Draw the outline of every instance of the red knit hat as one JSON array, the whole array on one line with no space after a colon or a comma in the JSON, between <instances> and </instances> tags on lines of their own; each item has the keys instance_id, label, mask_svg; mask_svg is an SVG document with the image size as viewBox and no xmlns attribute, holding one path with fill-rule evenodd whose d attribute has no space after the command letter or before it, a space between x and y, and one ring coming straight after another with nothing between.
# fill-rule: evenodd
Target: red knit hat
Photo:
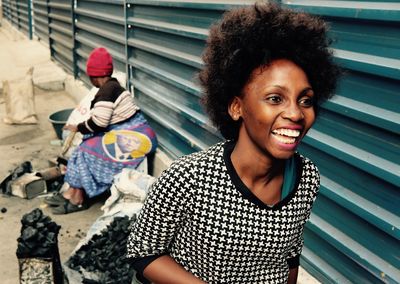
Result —
<instances>
[{"instance_id":1,"label":"red knit hat","mask_svg":"<svg viewBox=\"0 0 400 284\"><path fill-rule=\"evenodd\" d=\"M102 47L98 47L100 48L95 48L90 54L87 61L86 68L86 72L89 77L99 77L110 76L113 72L113 65L112 58L108 51L104 48Z\"/></svg>"}]
</instances>

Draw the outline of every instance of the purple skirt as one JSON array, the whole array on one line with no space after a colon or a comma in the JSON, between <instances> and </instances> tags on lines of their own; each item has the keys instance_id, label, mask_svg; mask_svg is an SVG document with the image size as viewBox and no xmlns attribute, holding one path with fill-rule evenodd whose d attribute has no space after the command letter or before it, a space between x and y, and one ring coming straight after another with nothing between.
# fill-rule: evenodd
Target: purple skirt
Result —
<instances>
[{"instance_id":1,"label":"purple skirt","mask_svg":"<svg viewBox=\"0 0 400 284\"><path fill-rule=\"evenodd\" d=\"M104 192L111 186L114 176L122 171L123 168L137 168L147 155L155 151L157 144L156 135L143 116L139 111L131 118L119 124L110 125L106 132L84 135L82 142L74 151L68 161L67 171L65 176L65 180L71 187L84 189L86 194L89 198L96 196Z\"/></svg>"}]
</instances>

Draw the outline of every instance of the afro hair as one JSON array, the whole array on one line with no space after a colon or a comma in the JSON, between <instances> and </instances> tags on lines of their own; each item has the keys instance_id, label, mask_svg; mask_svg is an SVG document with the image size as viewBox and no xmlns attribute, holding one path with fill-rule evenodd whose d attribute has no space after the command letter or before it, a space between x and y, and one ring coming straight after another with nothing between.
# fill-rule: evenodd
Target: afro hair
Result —
<instances>
[{"instance_id":1,"label":"afro hair","mask_svg":"<svg viewBox=\"0 0 400 284\"><path fill-rule=\"evenodd\" d=\"M242 96L242 91L253 70L261 66L267 65L276 59L288 59L300 66L307 75L316 96L316 113L320 104L331 97L336 87L336 82L342 70L333 62L332 52L328 47L330 43L326 36L327 26L325 22L317 17L284 8L274 3L257 3L253 5L236 9L226 12L221 20L211 27L205 50L203 54L204 67L199 74L199 79L204 91L202 101L212 121L226 139L236 139L239 132L240 122L232 120L228 112L228 107L233 98Z\"/></svg>"}]
</instances>

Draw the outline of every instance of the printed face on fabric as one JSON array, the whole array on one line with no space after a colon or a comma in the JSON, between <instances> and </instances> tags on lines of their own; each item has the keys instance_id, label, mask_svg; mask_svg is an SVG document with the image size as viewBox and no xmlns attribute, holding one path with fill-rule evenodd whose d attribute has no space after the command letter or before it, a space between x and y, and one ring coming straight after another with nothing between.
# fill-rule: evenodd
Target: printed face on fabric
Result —
<instances>
[{"instance_id":1,"label":"printed face on fabric","mask_svg":"<svg viewBox=\"0 0 400 284\"><path fill-rule=\"evenodd\" d=\"M305 73L301 68L291 61L284 59L273 60L269 65L256 68L251 74L249 80L244 87L242 93L242 97L235 97L229 107L229 112L233 120L241 119L241 124L239 132L239 141L245 142L250 151L275 159L287 159L293 155L297 146L315 121L315 112L313 104L314 93Z\"/></svg>"}]
</instances>

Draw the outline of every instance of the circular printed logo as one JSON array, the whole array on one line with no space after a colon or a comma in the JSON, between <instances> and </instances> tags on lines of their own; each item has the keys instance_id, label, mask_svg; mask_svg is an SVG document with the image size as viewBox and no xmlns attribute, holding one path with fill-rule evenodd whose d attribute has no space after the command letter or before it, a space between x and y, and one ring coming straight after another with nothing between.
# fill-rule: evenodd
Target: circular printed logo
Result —
<instances>
[{"instance_id":1,"label":"circular printed logo","mask_svg":"<svg viewBox=\"0 0 400 284\"><path fill-rule=\"evenodd\" d=\"M102 142L103 148L105 152L108 156L114 160L121 161L129 161L136 158L140 158L144 157L148 153L149 153L152 147L152 143L150 139L145 135L141 133L136 131L124 130L114 130L107 133L103 136Z\"/></svg>"}]
</instances>

